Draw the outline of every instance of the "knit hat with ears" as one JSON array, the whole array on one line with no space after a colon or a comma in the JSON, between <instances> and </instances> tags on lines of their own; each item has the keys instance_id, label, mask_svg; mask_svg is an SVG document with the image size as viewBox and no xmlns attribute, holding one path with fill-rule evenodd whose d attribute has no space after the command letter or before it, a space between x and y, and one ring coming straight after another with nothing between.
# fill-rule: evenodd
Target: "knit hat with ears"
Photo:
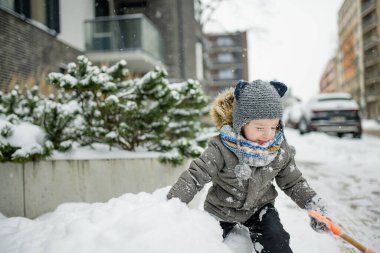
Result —
<instances>
[{"instance_id":1,"label":"knit hat with ears","mask_svg":"<svg viewBox=\"0 0 380 253\"><path fill-rule=\"evenodd\" d=\"M240 134L242 126L243 126L252 120L263 119L281 119L283 115L283 109L281 99L287 90L287 86L280 82L275 81L267 82L260 80L256 80L251 83L240 79L237 83L234 93L233 127L235 133Z\"/></svg>"}]
</instances>

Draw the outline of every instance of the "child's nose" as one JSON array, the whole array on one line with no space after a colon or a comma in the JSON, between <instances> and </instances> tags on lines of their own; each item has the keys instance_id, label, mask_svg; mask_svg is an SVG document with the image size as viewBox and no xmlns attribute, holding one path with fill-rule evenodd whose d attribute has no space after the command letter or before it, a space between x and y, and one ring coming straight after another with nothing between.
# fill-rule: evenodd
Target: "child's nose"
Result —
<instances>
[{"instance_id":1,"label":"child's nose","mask_svg":"<svg viewBox=\"0 0 380 253\"><path fill-rule=\"evenodd\" d=\"M275 131L274 129L266 129L263 134L263 136L270 139L274 135Z\"/></svg>"}]
</instances>

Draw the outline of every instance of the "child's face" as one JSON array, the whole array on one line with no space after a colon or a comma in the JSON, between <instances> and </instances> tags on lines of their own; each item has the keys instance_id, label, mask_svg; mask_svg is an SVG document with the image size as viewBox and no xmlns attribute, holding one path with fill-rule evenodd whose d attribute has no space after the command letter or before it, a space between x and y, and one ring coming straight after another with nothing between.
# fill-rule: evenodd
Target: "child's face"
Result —
<instances>
[{"instance_id":1,"label":"child's face","mask_svg":"<svg viewBox=\"0 0 380 253\"><path fill-rule=\"evenodd\" d=\"M243 136L250 141L257 143L261 145L271 140L275 137L277 128L278 128L279 123L279 119L262 119L260 120L253 120L251 121L247 124L243 126Z\"/></svg>"}]
</instances>

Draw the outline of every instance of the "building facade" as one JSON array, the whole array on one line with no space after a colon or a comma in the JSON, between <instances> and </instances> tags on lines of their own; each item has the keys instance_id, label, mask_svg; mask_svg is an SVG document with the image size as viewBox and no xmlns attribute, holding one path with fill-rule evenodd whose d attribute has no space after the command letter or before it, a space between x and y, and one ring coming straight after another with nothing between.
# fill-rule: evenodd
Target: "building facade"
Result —
<instances>
[{"instance_id":1,"label":"building facade","mask_svg":"<svg viewBox=\"0 0 380 253\"><path fill-rule=\"evenodd\" d=\"M376 118L380 117L380 1L372 0L361 0L361 8L362 30L363 46L364 62L363 60L364 68L364 79L366 110L368 118Z\"/></svg>"},{"instance_id":2,"label":"building facade","mask_svg":"<svg viewBox=\"0 0 380 253\"><path fill-rule=\"evenodd\" d=\"M351 93L354 98L360 105L361 111L365 117L374 119L380 117L380 1L372 0L345 0L340 9L338 18L339 34L338 67L338 90Z\"/></svg>"},{"instance_id":3,"label":"building facade","mask_svg":"<svg viewBox=\"0 0 380 253\"><path fill-rule=\"evenodd\" d=\"M171 78L180 80L191 78L200 80L204 76L199 70L204 68L196 66L203 63L202 48L202 35L200 26L197 20L193 1L179 0L158 0L154 1L128 0L86 0L92 2L94 11L93 17L84 21L85 47L86 54L95 62L105 62L126 59L135 72L143 73L152 70L156 65L167 69Z\"/></svg>"},{"instance_id":4,"label":"building facade","mask_svg":"<svg viewBox=\"0 0 380 253\"><path fill-rule=\"evenodd\" d=\"M222 90L235 84L237 80L243 79L249 81L248 70L247 32L237 32L235 33L211 34L206 34L206 46L207 58L206 63L207 67L207 80L206 89L209 95L213 97Z\"/></svg>"},{"instance_id":5,"label":"building facade","mask_svg":"<svg viewBox=\"0 0 380 253\"><path fill-rule=\"evenodd\" d=\"M323 93L336 92L338 89L338 72L337 61L337 57L332 57L334 58L330 59L322 75L322 77L320 81L320 92Z\"/></svg>"},{"instance_id":6,"label":"building facade","mask_svg":"<svg viewBox=\"0 0 380 253\"><path fill-rule=\"evenodd\" d=\"M56 39L56 32L43 24L25 16L10 9L9 6L0 5L0 53L1 57L0 64L0 90L7 92L16 85L22 86L29 85L38 85L42 90L47 92L46 77L49 72L63 71L66 63L75 60L78 55L83 54L83 52L72 47ZM29 13L35 13L35 11L29 11Z\"/></svg>"},{"instance_id":7,"label":"building facade","mask_svg":"<svg viewBox=\"0 0 380 253\"><path fill-rule=\"evenodd\" d=\"M158 66L167 70L171 80L184 80L189 78L203 80L203 58L202 33L195 12L194 0L159 0L153 1L129 0L5 0L0 2L0 8L33 28L41 30L30 35L19 36L20 27L13 22L5 19L2 12L1 15L0 40L1 45L7 39L4 31L8 31L24 44L27 49L42 58L54 58L43 62L42 67L54 66L53 71L58 71L65 63L75 60L76 55L85 54L96 64L111 64L122 59L127 60L129 71L137 75L142 75ZM34 58L29 54L20 55L15 48L16 43L6 42L7 47L1 47L15 62L32 61ZM67 57L60 57L56 55L56 48L50 45L55 43L62 44L63 48L72 49L75 56L71 57L72 53L64 53ZM16 73L22 70L22 66L14 69L4 71ZM43 47L47 54L42 54L41 50L34 50L38 47ZM0 72L0 79L6 74ZM38 40L35 36L40 36L40 45ZM42 36L41 32L50 37ZM24 67L27 73L31 71ZM31 68L37 66L29 64Z\"/></svg>"},{"instance_id":8,"label":"building facade","mask_svg":"<svg viewBox=\"0 0 380 253\"><path fill-rule=\"evenodd\" d=\"M345 0L339 11L338 18L339 42L337 60L339 80L337 90L350 93L355 100L361 105L362 112L365 112L365 96L363 82L363 57L362 42L361 19L361 5L360 0Z\"/></svg>"}]
</instances>

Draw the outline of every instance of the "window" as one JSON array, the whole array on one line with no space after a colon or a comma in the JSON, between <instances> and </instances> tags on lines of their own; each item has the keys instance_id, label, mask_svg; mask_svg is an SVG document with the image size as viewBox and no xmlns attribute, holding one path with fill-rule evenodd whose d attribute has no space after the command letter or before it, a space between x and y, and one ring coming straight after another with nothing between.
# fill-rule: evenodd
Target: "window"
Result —
<instances>
[{"instance_id":1,"label":"window","mask_svg":"<svg viewBox=\"0 0 380 253\"><path fill-rule=\"evenodd\" d=\"M221 53L219 54L218 54L217 58L218 62L224 63L233 62L234 62L234 57L232 53Z\"/></svg>"},{"instance_id":2,"label":"window","mask_svg":"<svg viewBox=\"0 0 380 253\"><path fill-rule=\"evenodd\" d=\"M39 22L43 24L49 28L56 31L58 33L60 32L59 11L59 0L14 0L14 11L25 16L26 17Z\"/></svg>"},{"instance_id":3,"label":"window","mask_svg":"<svg viewBox=\"0 0 380 253\"><path fill-rule=\"evenodd\" d=\"M232 38L228 37L218 37L216 42L217 46L234 46L234 42Z\"/></svg>"},{"instance_id":4,"label":"window","mask_svg":"<svg viewBox=\"0 0 380 253\"><path fill-rule=\"evenodd\" d=\"M123 1L117 1L116 0L114 8L115 6L116 15L134 14L139 13L145 13L148 4L147 1L126 0Z\"/></svg>"},{"instance_id":5,"label":"window","mask_svg":"<svg viewBox=\"0 0 380 253\"><path fill-rule=\"evenodd\" d=\"M13 10L14 8L15 0L0 0L0 7L2 7L6 9Z\"/></svg>"},{"instance_id":6,"label":"window","mask_svg":"<svg viewBox=\"0 0 380 253\"><path fill-rule=\"evenodd\" d=\"M222 69L224 70L219 70L218 75L218 79L234 79L235 75L234 74L234 70L232 69Z\"/></svg>"},{"instance_id":7,"label":"window","mask_svg":"<svg viewBox=\"0 0 380 253\"><path fill-rule=\"evenodd\" d=\"M108 0L95 0L95 17L109 16L109 4Z\"/></svg>"}]
</instances>

